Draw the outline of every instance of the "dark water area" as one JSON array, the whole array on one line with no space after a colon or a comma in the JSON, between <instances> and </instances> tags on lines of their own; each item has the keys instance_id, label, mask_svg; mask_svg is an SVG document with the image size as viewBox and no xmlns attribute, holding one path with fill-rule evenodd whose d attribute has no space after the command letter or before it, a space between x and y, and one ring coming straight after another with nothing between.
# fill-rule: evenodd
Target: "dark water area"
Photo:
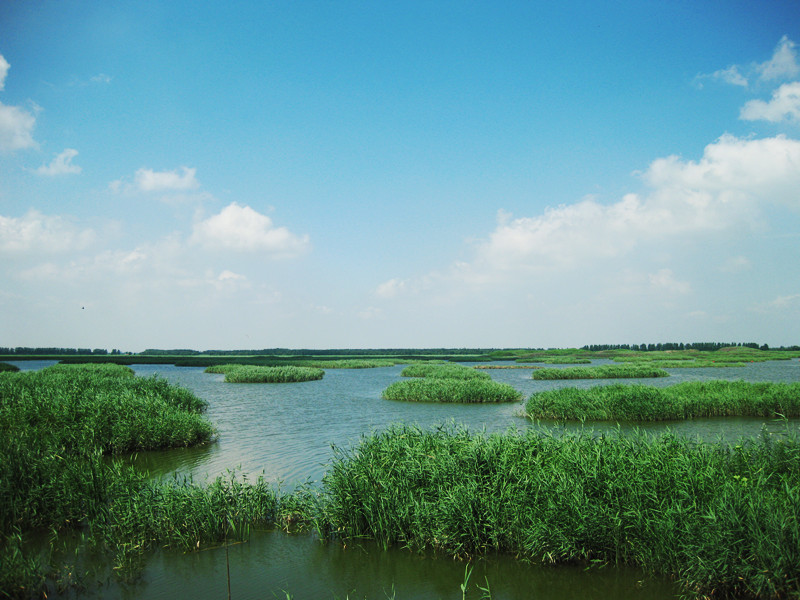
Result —
<instances>
[{"instance_id":1,"label":"dark water area","mask_svg":"<svg viewBox=\"0 0 800 600\"><path fill-rule=\"evenodd\" d=\"M702 440L736 442L739 438L757 436L765 429L776 434L800 427L800 419L782 422L753 418L700 419L692 421L634 424L533 422L520 416L523 403L486 405L426 404L381 400L380 393L391 383L400 379L401 366L372 369L327 369L323 380L286 384L228 384L222 375L204 373L202 368L161 365L133 365L136 375L146 377L156 374L189 389L209 403L207 415L217 429L216 442L197 448L142 453L129 459L155 476L189 474L198 482L234 469L252 479L260 475L287 491L303 483L319 484L332 456L331 445L350 449L362 435L399 423L416 424L425 428L450 423L475 431L500 432L533 428L556 435L581 430L597 433L641 429L654 433L669 432ZM423 556L401 549L385 550L365 542L343 547L340 542L323 543L311 535L288 535L277 531L255 532L247 543L189 553L163 551L151 556L140 581L121 586L112 578L70 596L83 598L162 599L181 597L227 598L227 569L230 565L231 598L296 598L439 599L460 598L466 563L444 556ZM625 567L545 566L525 563L508 556L490 556L474 562L468 598L482 597L475 584L491 587L492 598L505 600L586 598L655 599L676 598L680 591L667 579L650 577L638 570ZM662 386L689 380L715 379L800 382L800 362L793 360L749 364L745 367L668 369L671 377L641 380L609 380L533 381L529 369L487 369L493 379L515 386L526 398L537 391L567 386L581 387L636 382ZM47 365L19 362L24 370Z\"/></svg>"}]
</instances>

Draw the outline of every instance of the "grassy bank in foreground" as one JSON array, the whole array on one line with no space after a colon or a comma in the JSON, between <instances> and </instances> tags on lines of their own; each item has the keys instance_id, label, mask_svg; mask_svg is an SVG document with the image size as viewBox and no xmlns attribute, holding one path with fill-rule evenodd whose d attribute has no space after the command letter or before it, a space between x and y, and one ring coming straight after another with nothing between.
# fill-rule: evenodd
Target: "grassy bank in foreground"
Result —
<instances>
[{"instance_id":1,"label":"grassy bank in foreground","mask_svg":"<svg viewBox=\"0 0 800 600\"><path fill-rule=\"evenodd\" d=\"M135 378L130 368L114 365L58 366L36 372L18 373L0 373L0 587L1 595L28 597L42 595L45 575L58 578L58 566L42 565L40 557L25 555L25 542L31 532L77 529L86 532L92 544L121 556L143 544L141 540L122 540L109 533L116 527L136 519L121 501L146 492L147 484L142 475L104 459L104 455L197 444L211 439L213 428L202 414L207 404L187 390L173 386L158 378ZM141 497L139 521L152 519L154 506Z\"/></svg>"},{"instance_id":2,"label":"grassy bank in foreground","mask_svg":"<svg viewBox=\"0 0 800 600\"><path fill-rule=\"evenodd\" d=\"M703 382L686 382L666 387L620 384L594 387L586 389L566 388L535 393L526 402L525 415L533 419L654 421L726 416L793 417L800 416L800 383L749 382L716 380Z\"/></svg>"},{"instance_id":3,"label":"grassy bank in foreground","mask_svg":"<svg viewBox=\"0 0 800 600\"><path fill-rule=\"evenodd\" d=\"M510 402L516 402L522 400L522 394L510 385L496 382L489 379L472 379L426 378L415 379L395 382L389 385L382 393L382 398L390 400L421 402L483 403Z\"/></svg>"},{"instance_id":4,"label":"grassy bank in foreground","mask_svg":"<svg viewBox=\"0 0 800 600\"><path fill-rule=\"evenodd\" d=\"M353 451L339 451L324 481L325 513L329 528L349 537L370 537L387 546L400 543L413 549L435 548L462 557L498 551L552 563L594 560L637 565L649 572L674 576L689 593L718 596L733 595L762 598L797 597L800 586L800 442L797 437L781 440L765 437L734 447L717 444L698 444L668 435L654 438L643 435L592 437L586 434L559 438L535 434L475 435L459 430L424 431L413 427L398 427L366 437Z\"/></svg>"},{"instance_id":5,"label":"grassy bank in foreground","mask_svg":"<svg viewBox=\"0 0 800 600\"><path fill-rule=\"evenodd\" d=\"M544 368L533 371L532 378L538 380L583 379L639 378L667 377L669 373L659 368L646 365L605 365L590 367Z\"/></svg>"},{"instance_id":6,"label":"grassy bank in foreground","mask_svg":"<svg viewBox=\"0 0 800 600\"><path fill-rule=\"evenodd\" d=\"M324 375L324 370L310 367L292 366L262 366L235 364L227 364L207 367L204 372L211 373L225 374L225 383L295 383L322 379Z\"/></svg>"}]
</instances>

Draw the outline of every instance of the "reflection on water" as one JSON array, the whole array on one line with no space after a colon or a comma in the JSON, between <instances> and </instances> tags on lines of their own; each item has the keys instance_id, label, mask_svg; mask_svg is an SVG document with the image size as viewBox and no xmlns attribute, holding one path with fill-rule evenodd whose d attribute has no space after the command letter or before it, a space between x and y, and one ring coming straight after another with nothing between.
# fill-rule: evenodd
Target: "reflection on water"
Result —
<instances>
[{"instance_id":1,"label":"reflection on water","mask_svg":"<svg viewBox=\"0 0 800 600\"><path fill-rule=\"evenodd\" d=\"M322 543L307 535L292 536L277 532L257 532L248 543L229 546L227 560L224 547L184 555L173 552L161 552L151 560L141 581L124 588L106 585L84 591L81 598L122 599L227 598L227 565L230 565L231 597L238 599L286 598L287 591L296 599L320 599L347 598L377 600L395 597L400 600L460 599L467 563L447 557L424 556L399 549L383 550L366 542L345 548L337 543ZM468 598L480 598L478 587L489 587L495 600L562 600L566 598L631 600L636 599L665 600L676 597L676 586L662 578L646 578L637 570L619 567L591 568L576 566L550 567L525 563L508 556L491 556L472 563Z\"/></svg>"},{"instance_id":2,"label":"reflection on water","mask_svg":"<svg viewBox=\"0 0 800 600\"><path fill-rule=\"evenodd\" d=\"M202 368L179 368L169 365L135 365L138 376L158 375L188 388L209 402L208 416L218 429L217 442L196 448L142 453L131 459L155 475L186 473L201 481L234 468L252 478L261 474L287 489L307 481L320 482L331 454L331 445L350 448L363 434L402 422L426 427L452 421L474 430L487 432L534 428L548 432L576 431L584 427L599 433L616 430L617 424L560 424L530 421L519 416L522 404L470 405L404 403L381 400L380 393L398 378L403 366L354 370L327 370L323 380L289 384L225 384L222 375L205 374ZM229 547L232 598L286 598L285 589L296 598L387 598L395 591L397 599L459 598L465 564L446 557L423 557L398 549L384 551L365 543L343 549L339 543L324 544L309 536L266 532L255 534L248 543ZM646 577L638 570L610 567L586 571L580 567L545 567L522 563L510 557L491 557L478 562L472 575L473 597L480 597L473 584L489 582L494 599L635 598L659 599L676 597L676 587L663 579ZM222 598L227 596L226 551L218 548L190 554L162 552L151 558L141 581L129 587L107 584L81 592L80 597L133 599L190 597ZM735 441L742 437L758 435L764 426L776 433L799 424L796 418L788 424L749 418L726 418L637 425L641 429L658 433L666 430L701 439ZM698 369L670 369L670 378L639 380L659 386L700 379L742 379L752 381L800 381L800 366L797 361L777 361L738 368ZM527 369L487 370L495 380L511 384L527 397L533 392L557 387L603 385L622 381L533 381ZM621 424L622 432L636 427L630 424ZM26 369L35 366L30 363L18 363Z\"/></svg>"}]
</instances>

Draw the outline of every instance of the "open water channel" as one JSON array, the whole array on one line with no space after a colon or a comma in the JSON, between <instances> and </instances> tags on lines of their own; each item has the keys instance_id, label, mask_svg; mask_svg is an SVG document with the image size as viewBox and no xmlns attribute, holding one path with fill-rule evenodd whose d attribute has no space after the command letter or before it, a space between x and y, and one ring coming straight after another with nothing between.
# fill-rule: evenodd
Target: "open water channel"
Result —
<instances>
[{"instance_id":1,"label":"open water channel","mask_svg":"<svg viewBox=\"0 0 800 600\"><path fill-rule=\"evenodd\" d=\"M389 384L400 379L401 366L371 369L327 369L323 380L288 384L225 384L221 375L203 373L203 369L157 365L134 365L137 376L157 374L192 391L209 402L208 417L218 430L217 442L202 447L143 453L134 462L154 475L191 474L197 482L234 469L252 480L260 475L286 489L321 480L332 455L331 446L350 448L364 435L400 422L428 427L453 422L473 430L489 432L533 428L557 433L587 427L600 432L618 428L616 424L561 425L550 422L532 422L519 416L522 404L472 405L403 403L384 400L379 395ZM339 542L322 543L310 535L290 535L275 531L255 533L248 543L231 546L228 550L218 548L187 554L163 551L150 558L141 581L124 587L112 581L84 590L79 597L133 599L227 598L227 566L230 565L231 597L235 599L286 598L287 591L296 599L384 599L411 600L460 598L466 564L444 556L423 556L400 549L385 551L365 542L345 547ZM568 598L675 599L679 589L664 578L650 578L635 569L615 567L549 566L532 565L507 556L491 556L473 563L471 599L481 597L474 584L489 585L494 600L559 600ZM658 432L668 429L677 434L713 441L755 436L765 428L776 433L798 427L798 419L785 423L748 418L730 418L658 423L638 427ZM756 381L800 381L800 362L793 360L750 364L744 367L668 369L671 377L643 380L648 384L664 386L688 380L721 379ZM495 380L511 384L527 397L536 391L557 387L601 385L621 381L533 381L528 369L488 369ZM40 368L43 364L19 362L22 369ZM619 425L624 432L635 425Z\"/></svg>"}]
</instances>

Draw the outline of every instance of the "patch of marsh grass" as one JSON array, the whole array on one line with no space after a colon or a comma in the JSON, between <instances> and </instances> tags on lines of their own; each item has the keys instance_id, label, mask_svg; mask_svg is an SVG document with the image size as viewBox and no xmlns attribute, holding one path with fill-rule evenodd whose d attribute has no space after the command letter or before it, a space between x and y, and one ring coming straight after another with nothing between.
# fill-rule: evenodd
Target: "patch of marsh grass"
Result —
<instances>
[{"instance_id":1,"label":"patch of marsh grass","mask_svg":"<svg viewBox=\"0 0 800 600\"><path fill-rule=\"evenodd\" d=\"M732 446L720 443L704 444L669 435L567 435L560 437L533 432L479 435L451 427L426 430L402 425L364 437L352 451L338 450L324 481L326 526L346 538L372 538L385 546L400 545L419 550L432 548L461 557L504 551L527 559L555 563L594 561L638 566L648 572L674 577L689 594L770 598L796 597L800 582L800 442L796 436L778 440L767 435Z\"/></svg>"},{"instance_id":2,"label":"patch of marsh grass","mask_svg":"<svg viewBox=\"0 0 800 600\"><path fill-rule=\"evenodd\" d=\"M462 365L438 364L416 364L405 367L399 374L404 377L424 377L434 379L492 379L488 374Z\"/></svg>"},{"instance_id":3,"label":"patch of marsh grass","mask_svg":"<svg viewBox=\"0 0 800 600\"><path fill-rule=\"evenodd\" d=\"M404 401L423 402L480 403L515 402L522 400L522 394L510 385L493 381L489 379L469 379L435 378L425 377L395 382L389 385L382 393L383 399Z\"/></svg>"},{"instance_id":4,"label":"patch of marsh grass","mask_svg":"<svg viewBox=\"0 0 800 600\"><path fill-rule=\"evenodd\" d=\"M636 378L644 378L667 377L669 373L659 368L647 365L628 364L624 365L604 365L589 367L545 368L533 371L532 378L536 380L586 379Z\"/></svg>"},{"instance_id":5,"label":"patch of marsh grass","mask_svg":"<svg viewBox=\"0 0 800 600\"><path fill-rule=\"evenodd\" d=\"M800 416L800 383L751 382L715 380L685 382L665 387L620 384L592 387L587 389L567 388L544 391L532 394L525 406L525 415L533 419L649 421L688 419L703 417L754 416L771 418Z\"/></svg>"},{"instance_id":6,"label":"patch of marsh grass","mask_svg":"<svg viewBox=\"0 0 800 600\"><path fill-rule=\"evenodd\" d=\"M233 364L210 366L204 370L208 373L224 373L226 383L290 383L311 381L322 379L324 375L324 370L319 368L299 366L264 366Z\"/></svg>"}]
</instances>

